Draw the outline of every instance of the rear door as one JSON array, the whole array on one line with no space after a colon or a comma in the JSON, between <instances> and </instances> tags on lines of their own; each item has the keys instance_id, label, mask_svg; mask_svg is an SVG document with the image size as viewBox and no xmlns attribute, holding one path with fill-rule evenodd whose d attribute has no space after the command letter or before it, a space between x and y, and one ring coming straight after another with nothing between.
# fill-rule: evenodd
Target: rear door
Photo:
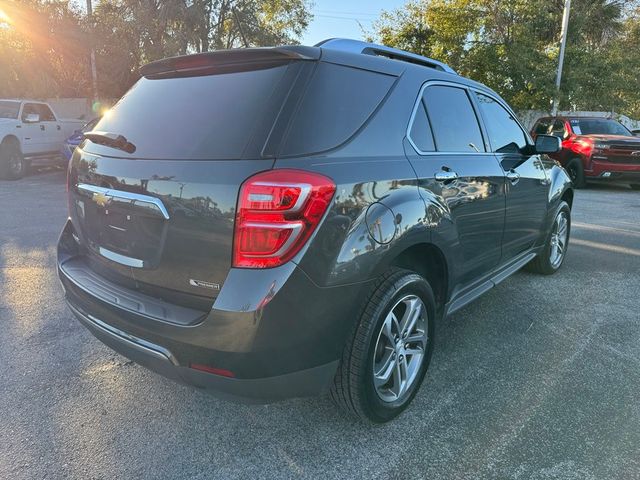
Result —
<instances>
[{"instance_id":1,"label":"rear door","mask_svg":"<svg viewBox=\"0 0 640 480\"><path fill-rule=\"evenodd\" d=\"M436 195L436 201L442 202L446 209L443 220L433 231L436 243L441 243L454 254L452 265L456 277L453 281L460 286L468 285L497 266L500 261L505 209L504 186L504 174L494 155L486 151L485 144L478 117L466 87L457 84L431 83L423 87L412 117L408 137L416 153L408 156L417 173L424 195Z\"/></svg>"},{"instance_id":2,"label":"rear door","mask_svg":"<svg viewBox=\"0 0 640 480\"><path fill-rule=\"evenodd\" d=\"M231 266L233 233L237 197L240 186L249 176L272 167L273 159L263 158L261 152L276 117L304 62L292 62L288 59L263 65L256 61L249 65L238 62L224 68L211 68L210 74L184 72L169 64L167 73L156 73L142 78L96 126L93 131L124 136L135 148L129 152L88 139L74 153L70 178L71 210L72 221L87 252L88 261L96 271L112 280L130 285L146 293L180 303L189 303L195 297L215 298Z\"/></svg>"},{"instance_id":3,"label":"rear door","mask_svg":"<svg viewBox=\"0 0 640 480\"><path fill-rule=\"evenodd\" d=\"M475 92L478 105L483 117L490 142L491 148L499 162L506 177L506 209L503 248L503 260L507 261L530 248L540 238L544 221L547 213L549 181L539 155L526 155L521 152L530 143L526 134L511 111L499 100L485 93Z\"/></svg>"}]
</instances>

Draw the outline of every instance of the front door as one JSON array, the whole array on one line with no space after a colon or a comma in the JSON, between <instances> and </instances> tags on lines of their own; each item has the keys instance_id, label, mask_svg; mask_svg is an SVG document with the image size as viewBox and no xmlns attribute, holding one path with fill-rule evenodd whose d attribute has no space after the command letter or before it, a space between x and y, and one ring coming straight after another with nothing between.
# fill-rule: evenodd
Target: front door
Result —
<instances>
[{"instance_id":1,"label":"front door","mask_svg":"<svg viewBox=\"0 0 640 480\"><path fill-rule=\"evenodd\" d=\"M527 135L509 110L496 99L482 93L476 92L476 97L485 125L492 149L502 168L506 177L506 207L503 246L503 261L507 261L528 250L540 239L543 226L547 213L549 181L539 156L527 154L527 147L530 143Z\"/></svg>"},{"instance_id":2,"label":"front door","mask_svg":"<svg viewBox=\"0 0 640 480\"><path fill-rule=\"evenodd\" d=\"M46 149L46 136L45 127L40 120L40 111L38 105L33 103L25 103L21 115L21 127L23 138L23 153L26 155L31 155L40 153ZM38 121L30 121L35 114L38 118Z\"/></svg>"},{"instance_id":3,"label":"front door","mask_svg":"<svg viewBox=\"0 0 640 480\"><path fill-rule=\"evenodd\" d=\"M43 152L58 152L61 147L62 140L60 132L61 127L56 120L55 116L47 104L38 104L41 124L44 126L44 131Z\"/></svg>"},{"instance_id":4,"label":"front door","mask_svg":"<svg viewBox=\"0 0 640 480\"><path fill-rule=\"evenodd\" d=\"M488 273L499 264L504 224L505 199L504 194L504 174L494 155L487 151L477 116L470 98L470 93L463 85L435 83L423 87L421 98L415 107L408 138L414 149L407 149L409 158L418 176L423 197L429 196L432 205L442 205L442 212L433 212L437 218L432 226L432 240L454 255L450 260L453 275L452 282L457 288L463 288Z\"/></svg>"}]
</instances>

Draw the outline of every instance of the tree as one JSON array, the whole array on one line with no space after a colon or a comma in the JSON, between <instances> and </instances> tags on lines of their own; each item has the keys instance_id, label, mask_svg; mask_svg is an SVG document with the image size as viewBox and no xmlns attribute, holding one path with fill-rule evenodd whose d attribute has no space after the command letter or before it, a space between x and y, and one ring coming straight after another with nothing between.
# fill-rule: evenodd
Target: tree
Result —
<instances>
[{"instance_id":1,"label":"tree","mask_svg":"<svg viewBox=\"0 0 640 480\"><path fill-rule=\"evenodd\" d=\"M406 49L444 61L462 74L482 82L496 90L517 109L548 109L555 90L554 82L557 65L560 29L563 6L563 0L541 0L537 2L522 0L415 0L402 8L392 12L386 12L375 25L371 36L388 45ZM561 94L561 108L628 110L634 96L638 98L640 92L621 94L629 84L628 76L630 57L637 58L638 38L629 33L638 17L638 10L630 7L638 2L617 0L573 0ZM624 38L625 46L617 46Z\"/></svg>"},{"instance_id":2,"label":"tree","mask_svg":"<svg viewBox=\"0 0 640 480\"><path fill-rule=\"evenodd\" d=\"M138 69L142 64L165 57L214 49L239 47L244 45L259 46L295 43L306 28L310 19L310 6L307 0L103 0L97 2L93 18L93 25L89 25L84 11L80 10L76 3L65 0L0 0L0 7L12 21L0 24L0 97L13 97L90 96L89 47L96 50L100 96L107 98L120 97L138 77Z\"/></svg>"},{"instance_id":3,"label":"tree","mask_svg":"<svg viewBox=\"0 0 640 480\"><path fill-rule=\"evenodd\" d=\"M0 6L10 19L9 24L0 28L0 97L15 96L45 97L53 95L72 96L82 96L88 87L86 62L87 54L84 44L86 38L81 26L82 19L79 12L70 7L64 1L53 1L45 4L34 1L24 1L19 4L14 2L3 2Z\"/></svg>"},{"instance_id":4,"label":"tree","mask_svg":"<svg viewBox=\"0 0 640 480\"><path fill-rule=\"evenodd\" d=\"M98 58L99 77L101 81L100 91L109 96L120 96L131 84L136 77L138 67L144 63L166 57L215 49L232 48L244 46L243 35L249 46L262 46L295 43L308 24L310 18L309 7L305 0L247 0L238 2L227 0L195 0L191 1L161 0L104 0L96 7L95 14L97 36L99 43L95 45Z\"/></svg>"}]
</instances>

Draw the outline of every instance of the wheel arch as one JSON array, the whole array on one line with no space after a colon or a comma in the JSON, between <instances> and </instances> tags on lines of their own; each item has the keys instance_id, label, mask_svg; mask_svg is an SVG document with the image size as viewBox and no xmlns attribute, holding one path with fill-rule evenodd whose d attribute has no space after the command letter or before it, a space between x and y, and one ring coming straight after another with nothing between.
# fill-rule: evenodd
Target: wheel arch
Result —
<instances>
[{"instance_id":1,"label":"wheel arch","mask_svg":"<svg viewBox=\"0 0 640 480\"><path fill-rule=\"evenodd\" d=\"M20 141L15 135L11 134L6 134L0 143L1 144L8 144L12 143L17 145L20 149L21 148Z\"/></svg>"},{"instance_id":2,"label":"wheel arch","mask_svg":"<svg viewBox=\"0 0 640 480\"><path fill-rule=\"evenodd\" d=\"M566 202L569 206L570 209L572 209L573 201L574 197L574 193L573 189L568 187L565 190L561 197L561 200Z\"/></svg>"},{"instance_id":3,"label":"wheel arch","mask_svg":"<svg viewBox=\"0 0 640 480\"><path fill-rule=\"evenodd\" d=\"M442 308L447 301L449 282L449 276L447 260L443 252L434 244L425 242L411 245L395 255L389 262L389 267L394 266L414 271L424 277L429 283L433 290L438 308Z\"/></svg>"},{"instance_id":4,"label":"wheel arch","mask_svg":"<svg viewBox=\"0 0 640 480\"><path fill-rule=\"evenodd\" d=\"M555 164L548 172L549 177L551 184L549 190L549 195L548 199L550 211L554 211L558 203L562 200L566 198L570 199L569 205L572 206L573 198L573 188L571 180L565 169Z\"/></svg>"}]
</instances>

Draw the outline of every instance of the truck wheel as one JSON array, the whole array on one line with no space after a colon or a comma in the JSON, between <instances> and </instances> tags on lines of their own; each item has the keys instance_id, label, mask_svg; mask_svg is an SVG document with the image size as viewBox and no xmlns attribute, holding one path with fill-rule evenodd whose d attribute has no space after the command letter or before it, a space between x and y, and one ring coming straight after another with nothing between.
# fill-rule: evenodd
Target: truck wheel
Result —
<instances>
[{"instance_id":1,"label":"truck wheel","mask_svg":"<svg viewBox=\"0 0 640 480\"><path fill-rule=\"evenodd\" d=\"M584 176L584 171L583 167L582 162L579 158L573 158L568 162L566 169L570 177L575 188L585 188L586 184Z\"/></svg>"},{"instance_id":2,"label":"truck wheel","mask_svg":"<svg viewBox=\"0 0 640 480\"><path fill-rule=\"evenodd\" d=\"M404 411L415 396L422 382L430 361L432 351L436 310L433 292L428 282L421 276L411 271L394 268L381 278L374 287L344 349L340 364L331 389L331 397L338 406L357 418L374 423L383 423L391 420Z\"/></svg>"},{"instance_id":3,"label":"truck wheel","mask_svg":"<svg viewBox=\"0 0 640 480\"><path fill-rule=\"evenodd\" d=\"M558 208L551 230L548 235L544 248L527 266L527 270L540 274L549 275L558 271L564 261L569 242L571 222L571 212L567 203L563 201Z\"/></svg>"},{"instance_id":4,"label":"truck wheel","mask_svg":"<svg viewBox=\"0 0 640 480\"><path fill-rule=\"evenodd\" d=\"M640 184L630 184L631 189L636 190L640 190Z\"/></svg>"},{"instance_id":5,"label":"truck wheel","mask_svg":"<svg viewBox=\"0 0 640 480\"><path fill-rule=\"evenodd\" d=\"M16 180L21 178L26 174L27 168L27 164L18 145L14 142L10 141L4 141L0 147L0 178L11 180Z\"/></svg>"}]
</instances>

